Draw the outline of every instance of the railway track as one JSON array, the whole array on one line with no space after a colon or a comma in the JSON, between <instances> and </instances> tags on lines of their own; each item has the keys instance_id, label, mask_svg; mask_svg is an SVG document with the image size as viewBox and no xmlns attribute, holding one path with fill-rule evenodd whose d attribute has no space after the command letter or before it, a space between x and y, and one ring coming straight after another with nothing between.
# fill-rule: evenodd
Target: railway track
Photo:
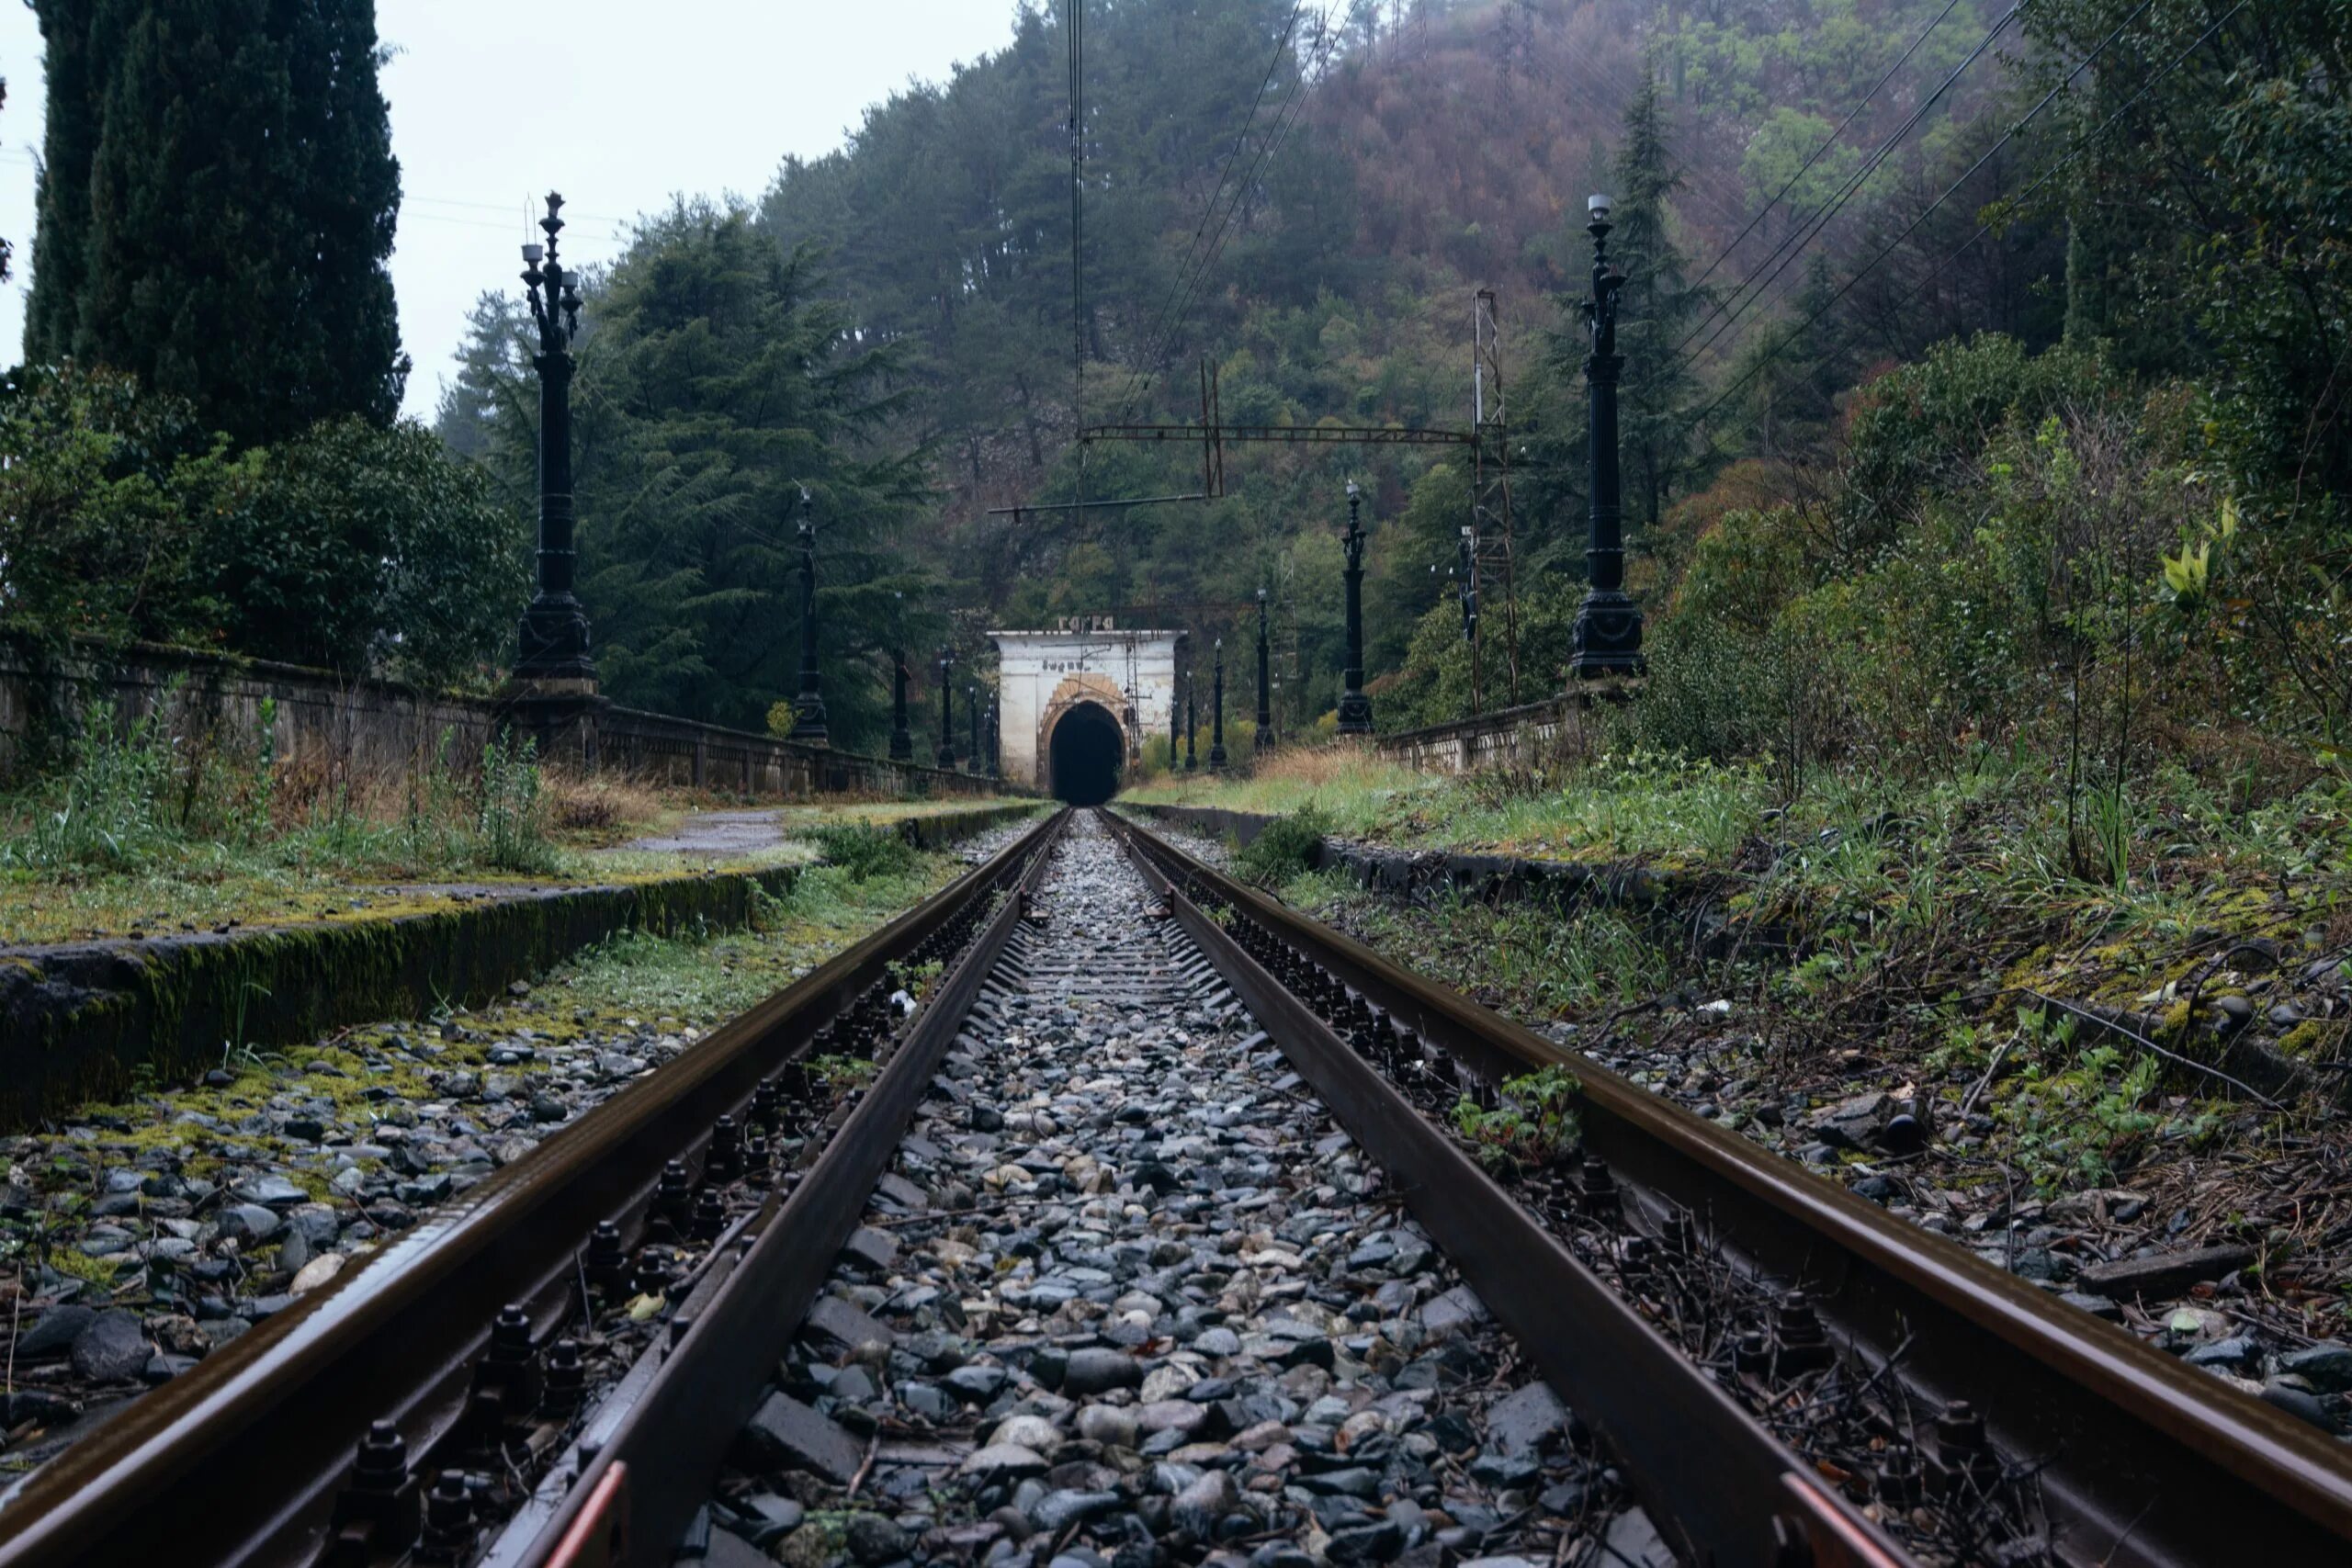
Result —
<instances>
[{"instance_id":1,"label":"railway track","mask_svg":"<svg viewBox=\"0 0 2352 1568\"><path fill-rule=\"evenodd\" d=\"M536 1564L930 1560L1103 1562L1502 1560L1746 1564L2320 1562L2352 1556L2352 1470L2342 1446L1243 887L1130 823L1065 813L425 1223L366 1268L151 1396L28 1480L0 1511L0 1565L105 1562ZM1574 1154L1468 1136L1545 1109L1575 1118Z\"/></svg>"}]
</instances>

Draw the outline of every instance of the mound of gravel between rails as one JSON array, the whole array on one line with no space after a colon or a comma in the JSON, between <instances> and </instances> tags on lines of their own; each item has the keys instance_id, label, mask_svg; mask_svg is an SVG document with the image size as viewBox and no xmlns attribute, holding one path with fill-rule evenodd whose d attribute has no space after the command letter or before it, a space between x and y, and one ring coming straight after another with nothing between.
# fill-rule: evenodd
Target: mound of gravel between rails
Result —
<instances>
[{"instance_id":1,"label":"mound of gravel between rails","mask_svg":"<svg viewBox=\"0 0 2352 1568\"><path fill-rule=\"evenodd\" d=\"M989 985L762 1409L742 1434L701 1545L713 1563L971 1562L1131 1568L1167 1563L1669 1563L1649 1523L1591 1452L1581 1427L1517 1355L1425 1234L1383 1193L1383 1181L1182 937L1097 823L1081 818L1059 850L1037 904L1046 924L1023 930Z\"/></svg>"}]
</instances>

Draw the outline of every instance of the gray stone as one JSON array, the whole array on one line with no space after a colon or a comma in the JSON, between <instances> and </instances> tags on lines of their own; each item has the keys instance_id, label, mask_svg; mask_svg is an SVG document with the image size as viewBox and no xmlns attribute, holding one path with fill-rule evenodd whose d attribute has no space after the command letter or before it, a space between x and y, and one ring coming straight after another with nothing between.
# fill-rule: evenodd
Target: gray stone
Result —
<instances>
[{"instance_id":1,"label":"gray stone","mask_svg":"<svg viewBox=\"0 0 2352 1568\"><path fill-rule=\"evenodd\" d=\"M1491 1405L1486 1415L1487 1438L1508 1455L1517 1456L1535 1453L1545 1441L1564 1430L1568 1414L1551 1389L1541 1382L1529 1383Z\"/></svg>"},{"instance_id":2,"label":"gray stone","mask_svg":"<svg viewBox=\"0 0 2352 1568\"><path fill-rule=\"evenodd\" d=\"M96 1309L79 1304L67 1304L50 1309L17 1341L16 1353L19 1359L33 1359L67 1353L77 1338L97 1315Z\"/></svg>"},{"instance_id":3,"label":"gray stone","mask_svg":"<svg viewBox=\"0 0 2352 1568\"><path fill-rule=\"evenodd\" d=\"M1232 1511L1238 1500L1238 1490L1231 1472L1217 1469L1202 1474L1178 1493L1171 1505L1170 1517L1176 1527L1200 1541L1214 1540L1216 1523Z\"/></svg>"},{"instance_id":4,"label":"gray stone","mask_svg":"<svg viewBox=\"0 0 2352 1568\"><path fill-rule=\"evenodd\" d=\"M1142 1381L1142 1367L1135 1358L1120 1350L1090 1347L1071 1353L1062 1376L1060 1392L1074 1398L1086 1397L1118 1388L1138 1386Z\"/></svg>"},{"instance_id":5,"label":"gray stone","mask_svg":"<svg viewBox=\"0 0 2352 1568\"><path fill-rule=\"evenodd\" d=\"M1484 1303L1467 1285L1462 1285L1449 1290L1423 1305L1420 1313L1423 1325L1432 1337L1447 1335L1485 1321L1489 1315Z\"/></svg>"},{"instance_id":6,"label":"gray stone","mask_svg":"<svg viewBox=\"0 0 2352 1568\"><path fill-rule=\"evenodd\" d=\"M1404 1546L1404 1531L1395 1520L1382 1520L1335 1530L1330 1533L1327 1553L1329 1560L1335 1563L1386 1562L1400 1555Z\"/></svg>"},{"instance_id":7,"label":"gray stone","mask_svg":"<svg viewBox=\"0 0 2352 1568\"><path fill-rule=\"evenodd\" d=\"M1241 1348L1239 1337L1229 1328L1219 1325L1204 1329L1193 1341L1193 1348L1204 1355L1220 1358L1227 1358L1238 1354Z\"/></svg>"},{"instance_id":8,"label":"gray stone","mask_svg":"<svg viewBox=\"0 0 2352 1568\"><path fill-rule=\"evenodd\" d=\"M153 1352L138 1314L118 1308L101 1313L74 1339L70 1357L75 1372L95 1382L123 1382L140 1376Z\"/></svg>"},{"instance_id":9,"label":"gray stone","mask_svg":"<svg viewBox=\"0 0 2352 1568\"><path fill-rule=\"evenodd\" d=\"M877 1271L888 1269L897 1260L899 1247L896 1239L886 1232L862 1225L855 1229L843 1246L842 1252L844 1257L860 1265Z\"/></svg>"},{"instance_id":10,"label":"gray stone","mask_svg":"<svg viewBox=\"0 0 2352 1568\"><path fill-rule=\"evenodd\" d=\"M810 1307L802 1333L835 1357L854 1353L868 1344L888 1347L896 1341L896 1335L863 1310L838 1296L823 1295Z\"/></svg>"},{"instance_id":11,"label":"gray stone","mask_svg":"<svg viewBox=\"0 0 2352 1568\"><path fill-rule=\"evenodd\" d=\"M1891 1096L1879 1091L1854 1096L1816 1111L1809 1120L1817 1139L1837 1148L1860 1149L1875 1143L1885 1130L1895 1111Z\"/></svg>"},{"instance_id":12,"label":"gray stone","mask_svg":"<svg viewBox=\"0 0 2352 1568\"><path fill-rule=\"evenodd\" d=\"M285 1178L273 1174L264 1174L240 1183L232 1190L235 1196L246 1202L276 1208L292 1208L311 1201L307 1191Z\"/></svg>"},{"instance_id":13,"label":"gray stone","mask_svg":"<svg viewBox=\"0 0 2352 1568\"><path fill-rule=\"evenodd\" d=\"M277 1212L262 1205L248 1203L232 1206L222 1211L218 1221L220 1235L238 1242L243 1247L268 1240L279 1231L284 1222Z\"/></svg>"},{"instance_id":14,"label":"gray stone","mask_svg":"<svg viewBox=\"0 0 2352 1568\"><path fill-rule=\"evenodd\" d=\"M971 1453L958 1468L958 1473L986 1485L1008 1483L1043 1473L1049 1468L1047 1459L1031 1448L1010 1442L993 1441Z\"/></svg>"},{"instance_id":15,"label":"gray stone","mask_svg":"<svg viewBox=\"0 0 2352 1568\"><path fill-rule=\"evenodd\" d=\"M2279 1371L2305 1379L2315 1388L2325 1393L2338 1393L2352 1389L2352 1347L2334 1342L2324 1342L2283 1355L2279 1361Z\"/></svg>"},{"instance_id":16,"label":"gray stone","mask_svg":"<svg viewBox=\"0 0 2352 1568\"><path fill-rule=\"evenodd\" d=\"M1090 1404L1080 1410L1077 1418L1077 1430L1081 1438L1110 1447L1131 1449L1136 1446L1139 1430L1137 1417L1133 1411L1102 1404Z\"/></svg>"},{"instance_id":17,"label":"gray stone","mask_svg":"<svg viewBox=\"0 0 2352 1568\"><path fill-rule=\"evenodd\" d=\"M1117 1509L1121 1503L1120 1494L1108 1491L1091 1491L1067 1488L1047 1493L1029 1512L1038 1529L1050 1534L1057 1533L1073 1524L1098 1517Z\"/></svg>"},{"instance_id":18,"label":"gray stone","mask_svg":"<svg viewBox=\"0 0 2352 1568\"><path fill-rule=\"evenodd\" d=\"M989 1444L1019 1446L1043 1454L1050 1454L1062 1446L1062 1435L1050 1420L1034 1414L1024 1412L1009 1416L998 1424L989 1438Z\"/></svg>"},{"instance_id":19,"label":"gray stone","mask_svg":"<svg viewBox=\"0 0 2352 1568\"><path fill-rule=\"evenodd\" d=\"M891 1562L906 1554L912 1543L907 1531L890 1519L871 1513L857 1513L850 1516L843 1525L843 1539L852 1557L861 1564L875 1565Z\"/></svg>"},{"instance_id":20,"label":"gray stone","mask_svg":"<svg viewBox=\"0 0 2352 1568\"><path fill-rule=\"evenodd\" d=\"M1676 1568L1677 1561L1643 1509L1634 1506L1612 1519L1603 1538L1605 1560L1623 1568Z\"/></svg>"},{"instance_id":21,"label":"gray stone","mask_svg":"<svg viewBox=\"0 0 2352 1568\"><path fill-rule=\"evenodd\" d=\"M2316 1396L2277 1380L2264 1384L2260 1396L2266 1402L2324 1431L2334 1434L2338 1430L2337 1425Z\"/></svg>"},{"instance_id":22,"label":"gray stone","mask_svg":"<svg viewBox=\"0 0 2352 1568\"><path fill-rule=\"evenodd\" d=\"M865 1450L855 1438L807 1404L781 1393L771 1394L744 1427L740 1439L760 1469L792 1468L810 1471L838 1484L847 1484L864 1465Z\"/></svg>"}]
</instances>

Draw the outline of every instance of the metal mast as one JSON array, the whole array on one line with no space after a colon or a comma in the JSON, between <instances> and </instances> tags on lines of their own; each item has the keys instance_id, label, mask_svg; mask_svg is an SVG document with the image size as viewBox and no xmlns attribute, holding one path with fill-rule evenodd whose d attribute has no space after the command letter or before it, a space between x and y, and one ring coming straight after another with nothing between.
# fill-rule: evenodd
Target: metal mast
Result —
<instances>
[{"instance_id":1,"label":"metal mast","mask_svg":"<svg viewBox=\"0 0 2352 1568\"><path fill-rule=\"evenodd\" d=\"M1521 702L1513 556L1513 527L1509 473L1509 439L1501 362L1501 340L1493 289L1479 289L1474 300L1474 387L1473 509L1470 537L1470 574L1463 591L1470 596L1465 631L1471 642L1473 710L1483 710L1485 694L1486 610L1499 603L1502 617L1502 651L1508 706Z\"/></svg>"}]
</instances>

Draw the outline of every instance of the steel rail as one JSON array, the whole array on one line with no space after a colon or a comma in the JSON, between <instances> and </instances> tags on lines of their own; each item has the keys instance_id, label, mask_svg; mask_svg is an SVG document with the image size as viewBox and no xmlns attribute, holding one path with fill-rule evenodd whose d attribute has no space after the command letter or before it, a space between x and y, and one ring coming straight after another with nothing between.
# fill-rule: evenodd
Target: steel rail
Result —
<instances>
[{"instance_id":1,"label":"steel rail","mask_svg":"<svg viewBox=\"0 0 2352 1568\"><path fill-rule=\"evenodd\" d=\"M647 1376L593 1413L548 1483L505 1525L480 1568L532 1568L551 1562L569 1568L663 1568L714 1487L725 1455L767 1392L771 1373L806 1317L927 1090L1008 941L1052 852L1050 835L1022 873L1018 897L1008 897L941 984L854 1111L786 1200L771 1198L746 1235L747 1249L717 1286L688 1303L693 1318ZM1065 811L1052 819L1055 835L1069 817Z\"/></svg>"},{"instance_id":2,"label":"steel rail","mask_svg":"<svg viewBox=\"0 0 2352 1568\"><path fill-rule=\"evenodd\" d=\"M945 929L1017 875L1066 818L1056 813L982 865L711 1034L653 1075L594 1108L533 1152L438 1210L379 1253L206 1359L196 1369L135 1403L29 1477L0 1513L0 1568L54 1568L96 1562L293 1563L313 1562L330 1535L335 1501L372 1421L395 1421L411 1454L423 1454L455 1425L493 1317L507 1303L532 1303L535 1328L560 1313L591 1229L605 1219L634 1223L667 1161L698 1159L712 1125L883 978L891 964Z\"/></svg>"},{"instance_id":3,"label":"steel rail","mask_svg":"<svg viewBox=\"0 0 2352 1568\"><path fill-rule=\"evenodd\" d=\"M2343 1562L2352 1551L2352 1457L2317 1430L2062 1303L2018 1278L1481 1007L1201 863L1130 820L1118 829L1171 884L1204 890L1490 1082L1558 1064L1580 1078L1586 1146L1654 1216L1678 1209L1706 1217L1739 1260L1765 1276L1804 1282L1832 1334L1928 1401L1969 1400L1984 1414L1995 1445L2022 1464L2034 1464L2065 1562L2162 1568L2246 1561ZM1640 1383L1595 1356L1581 1372L1639 1416ZM1210 920L1195 933L1205 948L1230 958L1234 942ZM1596 1425L1611 1429L1611 1411L1593 1407ZM1590 1331L1581 1323L1563 1325L1570 1338ZM1698 1423L1685 1422L1680 1437L1696 1441Z\"/></svg>"}]
</instances>

